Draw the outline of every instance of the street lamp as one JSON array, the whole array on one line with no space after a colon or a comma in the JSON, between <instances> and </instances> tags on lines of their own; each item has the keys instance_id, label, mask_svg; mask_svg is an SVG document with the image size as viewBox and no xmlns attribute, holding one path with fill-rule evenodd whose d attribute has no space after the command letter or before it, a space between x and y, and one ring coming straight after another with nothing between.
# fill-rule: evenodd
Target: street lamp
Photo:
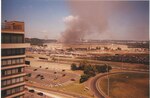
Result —
<instances>
[{"instance_id":1,"label":"street lamp","mask_svg":"<svg viewBox=\"0 0 150 98\"><path fill-rule=\"evenodd\" d=\"M123 56L122 54L121 61L122 59L121 67L122 73L123 71Z\"/></svg>"},{"instance_id":2,"label":"street lamp","mask_svg":"<svg viewBox=\"0 0 150 98\"><path fill-rule=\"evenodd\" d=\"M108 92L107 93L109 98L109 76L108 75L109 71L108 64L106 64L107 66L107 76L108 82L108 86L107 90Z\"/></svg>"}]
</instances>

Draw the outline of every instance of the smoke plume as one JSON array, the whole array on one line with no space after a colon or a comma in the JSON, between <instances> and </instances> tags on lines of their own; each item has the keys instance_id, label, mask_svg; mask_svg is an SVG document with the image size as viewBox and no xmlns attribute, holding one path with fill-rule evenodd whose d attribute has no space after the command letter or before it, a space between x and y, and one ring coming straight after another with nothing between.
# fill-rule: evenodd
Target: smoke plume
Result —
<instances>
[{"instance_id":1,"label":"smoke plume","mask_svg":"<svg viewBox=\"0 0 150 98\"><path fill-rule=\"evenodd\" d=\"M66 17L63 19L65 24L66 24L66 28L64 32L62 32L61 41L66 42L64 43L73 42L78 42L82 39L93 34L100 35L107 35L107 33L111 35L113 35L113 31L110 30L110 19L114 19L111 17L115 17L115 13L119 16L122 21L124 22L125 21L123 20L128 18L125 16L128 15L129 13L129 15L136 12L135 10L134 12L134 5L132 8L132 1L130 5L128 2L117 2L93 1L76 1L72 0L74 1L69 1L67 2L69 6L71 14L71 15ZM141 23L136 23L136 24L138 28L133 27L127 28L129 33L126 33L127 36L132 33L133 35L136 34L138 37L138 33L137 32L139 27L143 26L143 24ZM126 14L127 15L119 15L121 11L122 13ZM118 23L118 28L120 28L120 24ZM139 20L141 20L137 18L137 22ZM115 21L121 23L120 20L119 21ZM135 24L133 21L133 25ZM115 39L117 36L116 34ZM125 32L125 31L126 30L122 31ZM142 32L141 29L140 31ZM134 31L135 33L133 33ZM118 37L120 37L119 35Z\"/></svg>"}]
</instances>

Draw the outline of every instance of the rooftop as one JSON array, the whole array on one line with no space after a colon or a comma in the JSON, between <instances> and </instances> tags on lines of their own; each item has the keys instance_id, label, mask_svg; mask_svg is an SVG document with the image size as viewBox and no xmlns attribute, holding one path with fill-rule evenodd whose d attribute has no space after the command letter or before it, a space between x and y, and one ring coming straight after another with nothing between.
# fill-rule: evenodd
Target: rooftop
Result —
<instances>
[{"instance_id":1,"label":"rooftop","mask_svg":"<svg viewBox=\"0 0 150 98\"><path fill-rule=\"evenodd\" d=\"M3 31L13 31L20 32L24 32L24 22L18 21L6 21L2 23L1 31L2 30Z\"/></svg>"}]
</instances>

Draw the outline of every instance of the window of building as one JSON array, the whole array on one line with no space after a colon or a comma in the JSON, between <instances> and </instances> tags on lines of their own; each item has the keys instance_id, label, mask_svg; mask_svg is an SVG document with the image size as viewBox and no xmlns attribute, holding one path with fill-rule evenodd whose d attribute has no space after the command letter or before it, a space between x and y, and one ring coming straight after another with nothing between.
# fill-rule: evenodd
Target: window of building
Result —
<instances>
[{"instance_id":1,"label":"window of building","mask_svg":"<svg viewBox=\"0 0 150 98\"><path fill-rule=\"evenodd\" d=\"M16 35L12 35L11 37L11 41L12 43L16 43L17 41L17 36Z\"/></svg>"},{"instance_id":2,"label":"window of building","mask_svg":"<svg viewBox=\"0 0 150 98\"><path fill-rule=\"evenodd\" d=\"M20 77L20 81L24 81L24 78L22 77Z\"/></svg>"},{"instance_id":3,"label":"window of building","mask_svg":"<svg viewBox=\"0 0 150 98\"><path fill-rule=\"evenodd\" d=\"M2 33L2 43L24 43L24 35L22 34L16 34L6 33Z\"/></svg>"},{"instance_id":4,"label":"window of building","mask_svg":"<svg viewBox=\"0 0 150 98\"><path fill-rule=\"evenodd\" d=\"M20 63L24 63L24 59L22 57L20 60Z\"/></svg>"},{"instance_id":5,"label":"window of building","mask_svg":"<svg viewBox=\"0 0 150 98\"><path fill-rule=\"evenodd\" d=\"M16 83L16 79L14 77L12 80L12 84Z\"/></svg>"},{"instance_id":6,"label":"window of building","mask_svg":"<svg viewBox=\"0 0 150 98\"><path fill-rule=\"evenodd\" d=\"M11 91L12 95L13 94L16 92L16 88L13 88Z\"/></svg>"},{"instance_id":7,"label":"window of building","mask_svg":"<svg viewBox=\"0 0 150 98\"><path fill-rule=\"evenodd\" d=\"M6 60L2 60L2 65L7 65L7 61Z\"/></svg>"},{"instance_id":8,"label":"window of building","mask_svg":"<svg viewBox=\"0 0 150 98\"><path fill-rule=\"evenodd\" d=\"M16 78L16 82L19 82L21 80L18 78Z\"/></svg>"},{"instance_id":9,"label":"window of building","mask_svg":"<svg viewBox=\"0 0 150 98\"><path fill-rule=\"evenodd\" d=\"M20 59L16 59L16 63L19 64L20 63Z\"/></svg>"},{"instance_id":10,"label":"window of building","mask_svg":"<svg viewBox=\"0 0 150 98\"><path fill-rule=\"evenodd\" d=\"M20 87L20 91L21 91L25 88L24 87L25 86Z\"/></svg>"},{"instance_id":11,"label":"window of building","mask_svg":"<svg viewBox=\"0 0 150 98\"><path fill-rule=\"evenodd\" d=\"M24 68L21 68L21 72L24 72Z\"/></svg>"},{"instance_id":12,"label":"window of building","mask_svg":"<svg viewBox=\"0 0 150 98\"><path fill-rule=\"evenodd\" d=\"M2 74L2 78L4 76L16 74L24 72L24 68L19 67L19 68L10 69L6 70L2 70L2 73L1 71Z\"/></svg>"},{"instance_id":13,"label":"window of building","mask_svg":"<svg viewBox=\"0 0 150 98\"><path fill-rule=\"evenodd\" d=\"M6 81L8 82L5 84L10 85L11 84L11 80L10 79Z\"/></svg>"},{"instance_id":14,"label":"window of building","mask_svg":"<svg viewBox=\"0 0 150 98\"><path fill-rule=\"evenodd\" d=\"M2 43L9 43L10 41L10 35L8 34L3 34L2 32Z\"/></svg>"},{"instance_id":15,"label":"window of building","mask_svg":"<svg viewBox=\"0 0 150 98\"><path fill-rule=\"evenodd\" d=\"M7 61L8 66L9 65L11 65L11 60L9 58Z\"/></svg>"},{"instance_id":16,"label":"window of building","mask_svg":"<svg viewBox=\"0 0 150 98\"><path fill-rule=\"evenodd\" d=\"M2 86L3 86L7 85L5 80L3 81L2 82Z\"/></svg>"},{"instance_id":17,"label":"window of building","mask_svg":"<svg viewBox=\"0 0 150 98\"><path fill-rule=\"evenodd\" d=\"M10 56L17 55L21 55L25 54L25 49L24 48L20 48L18 49L2 49L2 56Z\"/></svg>"},{"instance_id":18,"label":"window of building","mask_svg":"<svg viewBox=\"0 0 150 98\"><path fill-rule=\"evenodd\" d=\"M5 75L10 75L11 74L11 70L5 70Z\"/></svg>"},{"instance_id":19,"label":"window of building","mask_svg":"<svg viewBox=\"0 0 150 98\"><path fill-rule=\"evenodd\" d=\"M24 77L15 77L17 78L13 78L5 80L2 81L2 87L10 85L17 83L22 82L24 81Z\"/></svg>"},{"instance_id":20,"label":"window of building","mask_svg":"<svg viewBox=\"0 0 150 98\"><path fill-rule=\"evenodd\" d=\"M12 74L18 73L17 69L10 69L12 70Z\"/></svg>"},{"instance_id":21,"label":"window of building","mask_svg":"<svg viewBox=\"0 0 150 98\"><path fill-rule=\"evenodd\" d=\"M7 57L8 56L12 54L11 49L7 49L5 50L6 52Z\"/></svg>"},{"instance_id":22,"label":"window of building","mask_svg":"<svg viewBox=\"0 0 150 98\"><path fill-rule=\"evenodd\" d=\"M12 59L12 64L16 64L16 63L15 59Z\"/></svg>"},{"instance_id":23,"label":"window of building","mask_svg":"<svg viewBox=\"0 0 150 98\"><path fill-rule=\"evenodd\" d=\"M24 58L16 58L14 59L6 59L2 60L2 66L10 65L19 64L23 64L24 62Z\"/></svg>"},{"instance_id":24,"label":"window of building","mask_svg":"<svg viewBox=\"0 0 150 98\"><path fill-rule=\"evenodd\" d=\"M6 91L6 94L9 95L11 94L11 89L10 89Z\"/></svg>"}]
</instances>

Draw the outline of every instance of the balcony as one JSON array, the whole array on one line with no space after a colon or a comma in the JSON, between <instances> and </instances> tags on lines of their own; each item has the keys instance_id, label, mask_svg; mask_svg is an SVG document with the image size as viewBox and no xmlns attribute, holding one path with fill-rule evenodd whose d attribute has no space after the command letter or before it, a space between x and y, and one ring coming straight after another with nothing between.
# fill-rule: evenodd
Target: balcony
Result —
<instances>
[{"instance_id":1,"label":"balcony","mask_svg":"<svg viewBox=\"0 0 150 98\"><path fill-rule=\"evenodd\" d=\"M2 24L1 28L2 32L6 33L5 32L13 33L11 32L24 32L24 22L12 21L3 23Z\"/></svg>"}]
</instances>

